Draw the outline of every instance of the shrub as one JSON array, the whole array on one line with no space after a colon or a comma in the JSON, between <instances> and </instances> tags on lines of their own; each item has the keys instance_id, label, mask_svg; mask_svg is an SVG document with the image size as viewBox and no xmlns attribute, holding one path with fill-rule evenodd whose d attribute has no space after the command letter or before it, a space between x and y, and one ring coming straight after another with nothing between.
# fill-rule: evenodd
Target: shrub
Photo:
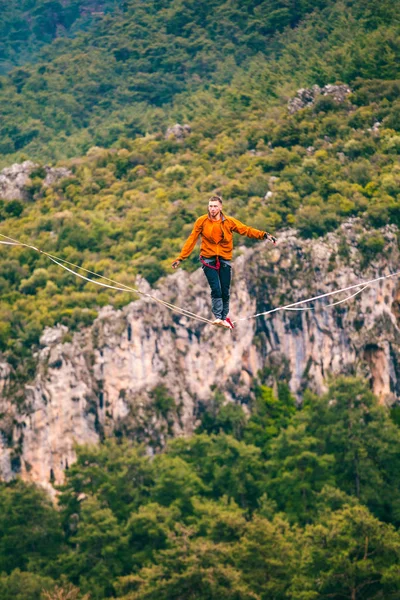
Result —
<instances>
[{"instance_id":1,"label":"shrub","mask_svg":"<svg viewBox=\"0 0 400 600\"><path fill-rule=\"evenodd\" d=\"M308 205L299 209L295 222L301 236L308 238L318 237L323 235L329 231L331 231L337 227L339 222L339 218L333 211L331 212L323 210L320 206L312 205Z\"/></svg>"},{"instance_id":2,"label":"shrub","mask_svg":"<svg viewBox=\"0 0 400 600\"><path fill-rule=\"evenodd\" d=\"M359 249L363 257L363 262L365 266L371 262L377 255L381 254L384 249L386 245L386 242L382 235L376 234L371 235L367 235L362 237L359 242Z\"/></svg>"},{"instance_id":3,"label":"shrub","mask_svg":"<svg viewBox=\"0 0 400 600\"><path fill-rule=\"evenodd\" d=\"M22 213L24 209L24 205L21 201L17 200L12 200L7 202L6 203L3 210L6 216L7 215L13 217L19 217Z\"/></svg>"},{"instance_id":4,"label":"shrub","mask_svg":"<svg viewBox=\"0 0 400 600\"><path fill-rule=\"evenodd\" d=\"M31 277L27 279L23 279L20 284L19 289L23 294L27 294L31 295L35 294L38 288L45 288L48 278L48 273L46 269L40 268L34 271Z\"/></svg>"},{"instance_id":5,"label":"shrub","mask_svg":"<svg viewBox=\"0 0 400 600\"><path fill-rule=\"evenodd\" d=\"M186 168L181 165L175 165L167 168L164 173L165 176L168 181L182 181L184 178L186 174Z\"/></svg>"}]
</instances>

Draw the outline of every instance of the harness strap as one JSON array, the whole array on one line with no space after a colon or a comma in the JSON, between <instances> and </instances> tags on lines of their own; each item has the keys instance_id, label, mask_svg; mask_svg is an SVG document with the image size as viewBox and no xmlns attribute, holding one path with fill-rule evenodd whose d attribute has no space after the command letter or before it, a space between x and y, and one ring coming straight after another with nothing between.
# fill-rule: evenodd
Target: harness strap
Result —
<instances>
[{"instance_id":1,"label":"harness strap","mask_svg":"<svg viewBox=\"0 0 400 600\"><path fill-rule=\"evenodd\" d=\"M214 270L220 271L220 261L218 255L216 258L216 264L217 265L213 266L204 261L202 256L200 256L200 262L205 266Z\"/></svg>"}]
</instances>

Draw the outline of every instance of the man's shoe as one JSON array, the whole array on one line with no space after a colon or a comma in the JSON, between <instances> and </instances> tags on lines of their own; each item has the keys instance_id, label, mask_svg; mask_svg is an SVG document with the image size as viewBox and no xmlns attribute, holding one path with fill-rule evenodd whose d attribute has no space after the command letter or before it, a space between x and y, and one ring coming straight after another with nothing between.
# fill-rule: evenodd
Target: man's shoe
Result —
<instances>
[{"instance_id":1,"label":"man's shoe","mask_svg":"<svg viewBox=\"0 0 400 600\"><path fill-rule=\"evenodd\" d=\"M232 330L233 328L229 323L227 319L226 318L223 322L223 326L228 329Z\"/></svg>"},{"instance_id":2,"label":"man's shoe","mask_svg":"<svg viewBox=\"0 0 400 600\"><path fill-rule=\"evenodd\" d=\"M225 321L227 322L229 326L232 330L234 329L234 325L229 317L226 317Z\"/></svg>"},{"instance_id":3,"label":"man's shoe","mask_svg":"<svg viewBox=\"0 0 400 600\"><path fill-rule=\"evenodd\" d=\"M221 319L215 319L212 324L215 325L220 326L224 326L224 321Z\"/></svg>"}]
</instances>

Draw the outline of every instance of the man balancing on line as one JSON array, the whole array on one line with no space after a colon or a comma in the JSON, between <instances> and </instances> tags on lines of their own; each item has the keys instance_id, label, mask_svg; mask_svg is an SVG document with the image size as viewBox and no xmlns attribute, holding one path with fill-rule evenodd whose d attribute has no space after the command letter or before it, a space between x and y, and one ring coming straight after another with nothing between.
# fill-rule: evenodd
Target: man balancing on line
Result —
<instances>
[{"instance_id":1,"label":"man balancing on line","mask_svg":"<svg viewBox=\"0 0 400 600\"><path fill-rule=\"evenodd\" d=\"M233 329L233 324L228 316L229 310L230 287L231 279L231 265L233 246L233 231L251 238L270 240L275 246L276 242L275 237L266 232L255 229L245 225L236 219L226 216L222 211L222 197L213 195L209 200L208 207L208 213L198 218L195 223L192 232L185 243L179 257L173 262L172 266L175 270L182 261L189 257L195 246L199 235L201 235L201 247L200 260L205 274L211 289L212 311L215 317L213 324Z\"/></svg>"}]
</instances>

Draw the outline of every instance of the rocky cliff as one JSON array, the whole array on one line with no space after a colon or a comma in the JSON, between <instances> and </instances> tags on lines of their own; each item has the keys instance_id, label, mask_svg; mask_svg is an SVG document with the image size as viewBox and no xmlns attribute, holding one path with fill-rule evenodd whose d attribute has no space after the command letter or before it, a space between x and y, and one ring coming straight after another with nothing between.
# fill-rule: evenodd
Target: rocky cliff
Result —
<instances>
[{"instance_id":1,"label":"rocky cliff","mask_svg":"<svg viewBox=\"0 0 400 600\"><path fill-rule=\"evenodd\" d=\"M268 316L239 322L234 332L218 329L171 312L148 299L138 299L119 311L107 307L102 310L93 325L70 336L63 326L45 330L37 356L37 375L24 392L25 401L17 407L7 395L9 368L5 363L0 369L0 430L0 474L6 481L19 471L25 479L39 482L51 489L50 481L62 482L64 470L75 460L74 443L97 443L108 435L127 435L145 441L150 434L162 444L167 435L189 433L194 429L200 406L210 401L217 387L223 391L227 400L247 404L251 395L251 386L259 371L267 366L272 386L277 378L286 378L293 393L300 397L306 387L322 392L329 377L339 373L355 373L367 376L382 403L400 400L400 280L392 278L374 284L348 302L329 308L323 308L333 300L325 299L315 303L315 309L296 312L281 311ZM282 233L276 248L263 242L249 248L241 247L234 264L231 315L238 318L363 281L399 270L398 231L391 225L378 232L365 232L357 221L352 221L320 240L299 239L293 230ZM200 269L191 275L181 270L162 281L154 294L202 315L210 317L210 303L204 275ZM143 280L138 283L142 289L149 285Z\"/></svg>"},{"instance_id":2,"label":"rocky cliff","mask_svg":"<svg viewBox=\"0 0 400 600\"><path fill-rule=\"evenodd\" d=\"M59 180L73 174L70 170L64 167L51 167L47 165L39 169L39 165L28 160L21 163L14 163L11 167L7 167L0 171L0 200L27 200L29 197L29 184L33 184L31 178L35 172L39 173L44 187L51 186Z\"/></svg>"},{"instance_id":3,"label":"rocky cliff","mask_svg":"<svg viewBox=\"0 0 400 600\"><path fill-rule=\"evenodd\" d=\"M351 93L351 89L347 85L343 84L336 85L334 84L328 84L322 87L315 85L311 88L302 88L298 90L294 98L289 99L288 106L288 110L290 114L294 113L305 108L309 108L314 105L318 97L323 96L330 98L336 103L339 104L343 103Z\"/></svg>"}]
</instances>

